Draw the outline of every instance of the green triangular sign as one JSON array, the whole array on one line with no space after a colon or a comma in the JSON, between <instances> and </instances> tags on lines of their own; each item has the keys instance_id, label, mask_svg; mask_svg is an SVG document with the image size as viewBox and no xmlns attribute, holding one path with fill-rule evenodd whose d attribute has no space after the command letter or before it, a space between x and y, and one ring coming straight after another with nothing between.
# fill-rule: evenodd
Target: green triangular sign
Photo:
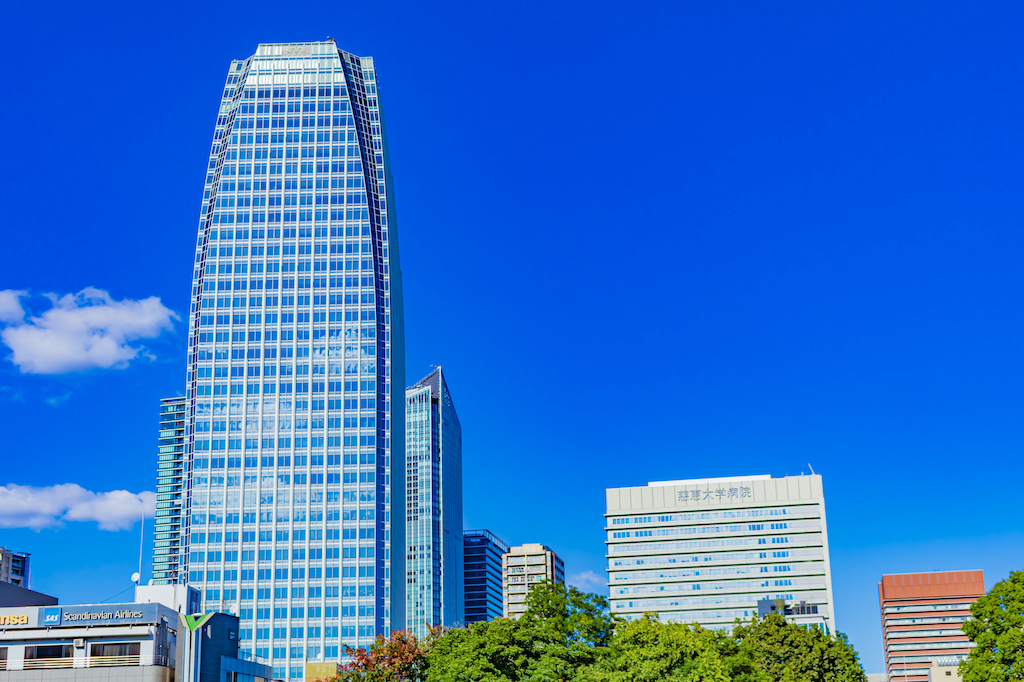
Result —
<instances>
[{"instance_id":1,"label":"green triangular sign","mask_svg":"<svg viewBox=\"0 0 1024 682\"><path fill-rule=\"evenodd\" d=\"M187 615L179 613L180 620L186 625L190 632L193 632L200 628L211 618L213 614L205 614Z\"/></svg>"}]
</instances>

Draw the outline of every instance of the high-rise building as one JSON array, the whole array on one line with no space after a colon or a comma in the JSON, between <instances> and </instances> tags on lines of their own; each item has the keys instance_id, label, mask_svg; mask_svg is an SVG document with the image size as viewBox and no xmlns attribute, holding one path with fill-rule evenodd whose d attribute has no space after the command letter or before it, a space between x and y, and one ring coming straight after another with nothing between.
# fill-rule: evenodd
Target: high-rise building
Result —
<instances>
[{"instance_id":1,"label":"high-rise building","mask_svg":"<svg viewBox=\"0 0 1024 682\"><path fill-rule=\"evenodd\" d=\"M153 558L153 585L168 585L181 582L180 569L184 562L182 534L184 525L183 506L186 484L185 480L187 400L183 397L161 399L158 438L157 493Z\"/></svg>"},{"instance_id":2,"label":"high-rise building","mask_svg":"<svg viewBox=\"0 0 1024 682\"><path fill-rule=\"evenodd\" d=\"M464 586L465 624L494 620L503 616L503 597L502 556L509 551L509 545L487 530L467 530L463 532L464 542Z\"/></svg>"},{"instance_id":3,"label":"high-rise building","mask_svg":"<svg viewBox=\"0 0 1024 682\"><path fill-rule=\"evenodd\" d=\"M418 637L426 637L430 626L460 627L464 622L463 577L462 437L460 423L442 371L440 367L406 390L406 506L407 542L406 629Z\"/></svg>"},{"instance_id":4,"label":"high-rise building","mask_svg":"<svg viewBox=\"0 0 1024 682\"><path fill-rule=\"evenodd\" d=\"M363 646L405 624L404 334L401 277L388 147L374 59L343 52L329 39L321 42L259 45L253 56L231 62L217 115L200 213L191 294L186 395L188 479L184 516L188 545L181 576L203 592L204 610L238 613L242 649L272 661L274 678L302 679L305 659L337 660L343 645Z\"/></svg>"},{"instance_id":5,"label":"high-rise building","mask_svg":"<svg viewBox=\"0 0 1024 682\"><path fill-rule=\"evenodd\" d=\"M708 627L730 627L736 618L747 619L761 611L782 609L796 623L815 625L834 632L835 626L823 490L820 475L795 476L778 479L762 476L654 482L646 486L607 489L606 537L612 613L632 620L647 612L657 612L663 621L696 622Z\"/></svg>"},{"instance_id":6,"label":"high-rise building","mask_svg":"<svg viewBox=\"0 0 1024 682\"><path fill-rule=\"evenodd\" d=\"M0 546L0 581L26 588L30 588L31 577L30 564L30 554L15 552Z\"/></svg>"},{"instance_id":7,"label":"high-rise building","mask_svg":"<svg viewBox=\"0 0 1024 682\"><path fill-rule=\"evenodd\" d=\"M969 653L973 645L962 631L960 625L970 617L970 605L985 593L984 579L982 570L899 574L884 574L878 586L887 674L892 682L909 682L923 680L959 682L957 666Z\"/></svg>"},{"instance_id":8,"label":"high-rise building","mask_svg":"<svg viewBox=\"0 0 1024 682\"><path fill-rule=\"evenodd\" d=\"M545 545L537 544L526 544L511 548L502 556L502 573L503 617L520 617L527 609L527 597L529 592L536 584L547 581L557 584L565 584L563 561L555 552Z\"/></svg>"}]
</instances>

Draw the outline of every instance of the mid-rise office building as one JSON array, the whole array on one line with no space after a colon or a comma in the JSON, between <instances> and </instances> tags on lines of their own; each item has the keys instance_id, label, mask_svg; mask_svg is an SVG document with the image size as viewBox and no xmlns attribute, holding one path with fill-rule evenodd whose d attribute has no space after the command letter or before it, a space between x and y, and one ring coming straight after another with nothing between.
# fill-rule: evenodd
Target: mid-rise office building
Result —
<instances>
[{"instance_id":1,"label":"mid-rise office building","mask_svg":"<svg viewBox=\"0 0 1024 682\"><path fill-rule=\"evenodd\" d=\"M30 588L31 578L31 565L29 553L21 553L0 547L0 581L25 588Z\"/></svg>"},{"instance_id":2,"label":"mid-rise office building","mask_svg":"<svg viewBox=\"0 0 1024 682\"><path fill-rule=\"evenodd\" d=\"M344 645L361 647L405 624L405 532L404 337L401 276L387 139L374 60L345 52L330 41L259 45L254 55L231 62L218 106L200 212L191 287L186 396L187 479L182 532L187 544L179 576L202 591L205 611L238 613L242 648L272 661L274 678L303 679L305 660L338 660Z\"/></svg>"},{"instance_id":3,"label":"mid-rise office building","mask_svg":"<svg viewBox=\"0 0 1024 682\"><path fill-rule=\"evenodd\" d=\"M509 545L487 530L467 530L463 532L464 544L464 584L465 624L495 620L503 616L503 593L502 558L509 550Z\"/></svg>"},{"instance_id":4,"label":"mid-rise office building","mask_svg":"<svg viewBox=\"0 0 1024 682\"><path fill-rule=\"evenodd\" d=\"M878 587L887 673L892 682L940 681L959 682L957 667L973 646L961 629L962 623L969 619L971 604L985 594L984 579L982 570L896 574L883 575Z\"/></svg>"},{"instance_id":5,"label":"mid-rise office building","mask_svg":"<svg viewBox=\"0 0 1024 682\"><path fill-rule=\"evenodd\" d=\"M153 585L168 585L181 582L180 567L184 564L182 533L184 524L183 511L186 483L186 437L187 401L183 396L161 399L159 419L157 490L153 560Z\"/></svg>"},{"instance_id":6,"label":"mid-rise office building","mask_svg":"<svg viewBox=\"0 0 1024 682\"><path fill-rule=\"evenodd\" d=\"M185 609L189 605L198 606L198 594L182 586L138 586L136 602L115 604L24 606L0 609L0 679L12 682L108 682L115 679L148 682L221 682L226 679L241 682L264 682L271 677L271 668L239 652L239 618L227 614L189 615Z\"/></svg>"},{"instance_id":7,"label":"mid-rise office building","mask_svg":"<svg viewBox=\"0 0 1024 682\"><path fill-rule=\"evenodd\" d=\"M460 627L464 622L463 577L462 437L460 423L442 371L440 367L406 390L406 524L407 542L406 629L421 639L429 634L429 626Z\"/></svg>"},{"instance_id":8,"label":"mid-rise office building","mask_svg":"<svg viewBox=\"0 0 1024 682\"><path fill-rule=\"evenodd\" d=\"M736 618L745 619L780 605L794 622L835 630L823 488L820 474L777 478L758 476L654 482L646 486L607 489L606 539L612 613L632 620L647 612L657 612L663 621L696 622L708 627L730 627Z\"/></svg>"},{"instance_id":9,"label":"mid-rise office building","mask_svg":"<svg viewBox=\"0 0 1024 682\"><path fill-rule=\"evenodd\" d=\"M517 618L527 610L527 599L529 591L537 584L546 581L564 585L565 581L563 560L549 547L541 544L526 544L511 548L502 556L502 570L503 616Z\"/></svg>"}]
</instances>

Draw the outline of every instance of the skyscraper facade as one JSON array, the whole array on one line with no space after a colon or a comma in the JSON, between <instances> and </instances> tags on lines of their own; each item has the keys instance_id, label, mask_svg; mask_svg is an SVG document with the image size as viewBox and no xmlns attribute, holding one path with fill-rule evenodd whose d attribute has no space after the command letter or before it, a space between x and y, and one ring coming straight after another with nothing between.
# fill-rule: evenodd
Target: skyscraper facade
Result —
<instances>
[{"instance_id":1,"label":"skyscraper facade","mask_svg":"<svg viewBox=\"0 0 1024 682\"><path fill-rule=\"evenodd\" d=\"M202 590L205 611L238 612L242 648L272 661L274 677L303 678L304 660L337 659L342 645L363 646L405 624L404 339L401 278L388 147L373 59L343 52L330 40L321 42L259 45L254 56L231 62L219 107L204 188L192 281L187 378L189 474L184 519L187 525L186 582Z\"/></svg>"},{"instance_id":2,"label":"skyscraper facade","mask_svg":"<svg viewBox=\"0 0 1024 682\"><path fill-rule=\"evenodd\" d=\"M465 624L495 620L503 616L502 563L502 556L509 551L509 545L486 530L466 530L463 535L464 539L464 582Z\"/></svg>"},{"instance_id":3,"label":"skyscraper facade","mask_svg":"<svg viewBox=\"0 0 1024 682\"><path fill-rule=\"evenodd\" d=\"M541 544L531 543L509 549L503 556L503 617L519 618L528 608L528 593L537 584L547 581L564 586L564 562L550 547Z\"/></svg>"},{"instance_id":4,"label":"skyscraper facade","mask_svg":"<svg viewBox=\"0 0 1024 682\"><path fill-rule=\"evenodd\" d=\"M960 681L957 666L970 652L973 646L960 627L970 618L970 605L985 593L984 579L982 570L963 571L937 572L883 575L878 587L888 679L894 682L911 682L933 680Z\"/></svg>"},{"instance_id":5,"label":"skyscraper facade","mask_svg":"<svg viewBox=\"0 0 1024 682\"><path fill-rule=\"evenodd\" d=\"M186 484L185 472L187 455L186 432L187 411L188 405L184 397L161 399L159 419L157 491L153 561L153 585L168 585L180 582L180 569L184 563L182 534L184 525L183 512Z\"/></svg>"},{"instance_id":6,"label":"skyscraper facade","mask_svg":"<svg viewBox=\"0 0 1024 682\"><path fill-rule=\"evenodd\" d=\"M817 626L833 632L835 625L822 479L817 475L776 478L762 475L745 477L653 482L644 487L607 489L606 537L612 613L632 620L647 612L657 612L663 621L696 622L708 627L730 627L736 618L747 619L765 609L783 607L785 614L797 623Z\"/></svg>"},{"instance_id":7,"label":"skyscraper facade","mask_svg":"<svg viewBox=\"0 0 1024 682\"><path fill-rule=\"evenodd\" d=\"M407 561L406 628L418 637L425 637L429 632L428 626L460 627L464 622L463 565L462 447L461 426L441 368L438 368L406 390L406 485Z\"/></svg>"}]
</instances>

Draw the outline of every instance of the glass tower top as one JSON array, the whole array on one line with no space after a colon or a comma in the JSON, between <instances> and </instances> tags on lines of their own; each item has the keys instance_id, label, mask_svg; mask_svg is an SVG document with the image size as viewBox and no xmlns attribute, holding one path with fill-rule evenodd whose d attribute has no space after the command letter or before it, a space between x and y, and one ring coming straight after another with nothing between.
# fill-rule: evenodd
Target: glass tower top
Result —
<instances>
[{"instance_id":1,"label":"glass tower top","mask_svg":"<svg viewBox=\"0 0 1024 682\"><path fill-rule=\"evenodd\" d=\"M404 340L401 276L386 135L373 59L347 54L331 42L260 45L254 56L230 64L216 123L200 215L193 276L187 370L188 484L182 522L187 546L182 577L202 591L205 610L239 614L241 648L272 663L275 677L302 679L305 660L337 660L341 645L364 646L405 622L404 538L404 505Z\"/></svg>"},{"instance_id":2,"label":"glass tower top","mask_svg":"<svg viewBox=\"0 0 1024 682\"><path fill-rule=\"evenodd\" d=\"M462 436L460 423L442 369L438 368L406 390L406 486L407 560L406 629L419 638L427 637L430 626L460 627L464 624L463 559Z\"/></svg>"}]
</instances>

